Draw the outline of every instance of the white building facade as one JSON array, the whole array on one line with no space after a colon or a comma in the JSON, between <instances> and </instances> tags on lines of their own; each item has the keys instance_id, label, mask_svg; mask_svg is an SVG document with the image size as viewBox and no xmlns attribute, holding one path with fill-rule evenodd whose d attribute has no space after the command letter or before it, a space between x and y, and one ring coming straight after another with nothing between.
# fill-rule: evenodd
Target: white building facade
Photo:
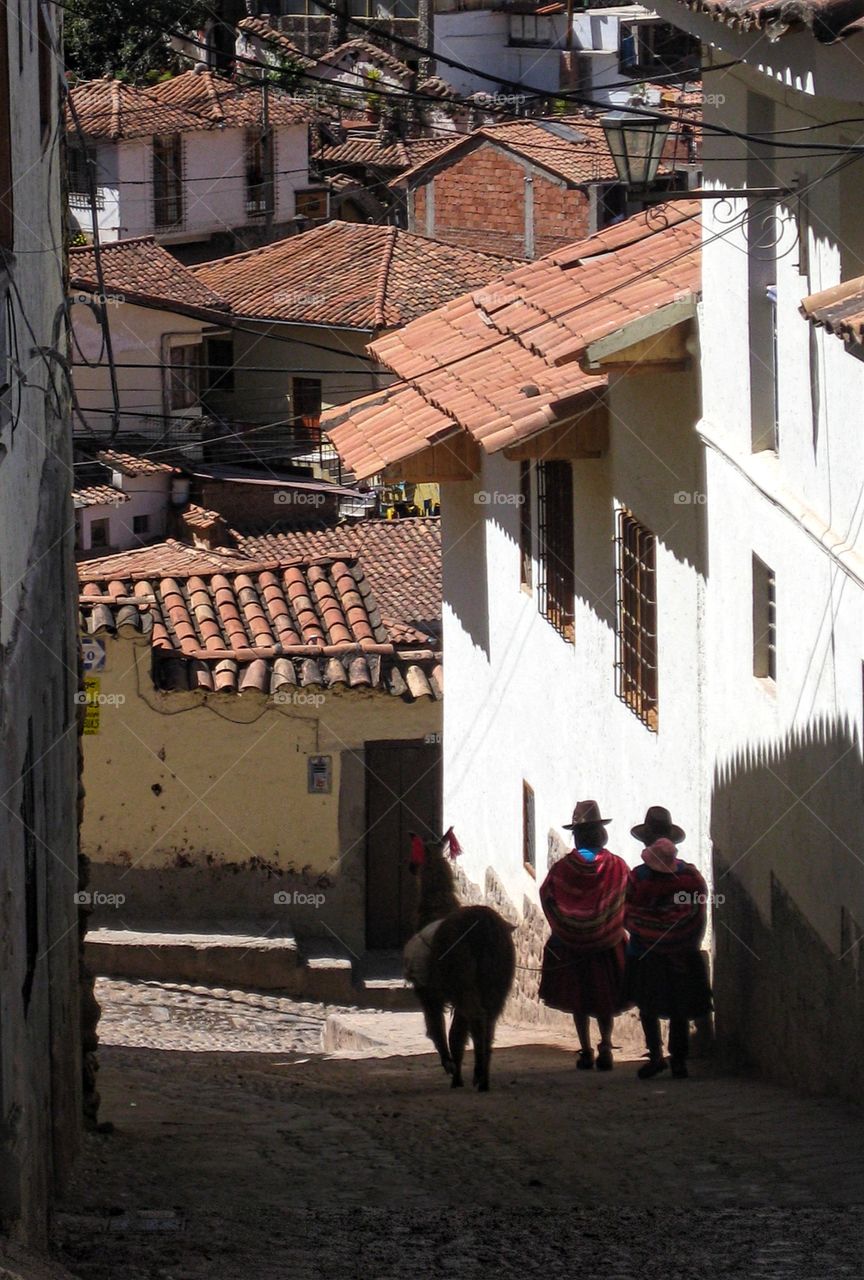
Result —
<instances>
[{"instance_id":1,"label":"white building facade","mask_svg":"<svg viewBox=\"0 0 864 1280\"><path fill-rule=\"evenodd\" d=\"M717 191L746 185L796 190L769 200L706 201L703 264L702 364L703 408L698 430L704 445L709 569L706 592L707 731L712 769L711 824L715 888L726 900L716 913L717 1020L724 1045L768 1072L803 1086L860 1097L862 1028L861 944L864 915L864 841L861 828L864 598L864 449L860 429L864 384L860 344L848 346L801 315L801 300L864 274L864 233L859 215L864 186L861 158L843 149L859 142L859 129L834 122L862 115L861 35L823 45L808 29L742 32L664 0L660 7L706 43L706 121L751 137L705 136L705 178Z\"/></svg>"}]
</instances>

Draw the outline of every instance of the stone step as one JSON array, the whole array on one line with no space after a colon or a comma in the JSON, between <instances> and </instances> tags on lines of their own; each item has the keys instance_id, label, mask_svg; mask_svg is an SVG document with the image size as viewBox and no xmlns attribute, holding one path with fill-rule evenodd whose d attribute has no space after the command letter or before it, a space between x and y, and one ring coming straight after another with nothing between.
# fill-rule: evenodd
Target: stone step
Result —
<instances>
[{"instance_id":1,"label":"stone step","mask_svg":"<svg viewBox=\"0 0 864 1280\"><path fill-rule=\"evenodd\" d=\"M304 966L294 937L290 935L275 937L252 933L219 933L97 929L88 933L85 940L85 958L91 972L98 976L159 981L183 981L212 986L246 987L262 990L276 990L298 995L303 993L305 984Z\"/></svg>"}]
</instances>

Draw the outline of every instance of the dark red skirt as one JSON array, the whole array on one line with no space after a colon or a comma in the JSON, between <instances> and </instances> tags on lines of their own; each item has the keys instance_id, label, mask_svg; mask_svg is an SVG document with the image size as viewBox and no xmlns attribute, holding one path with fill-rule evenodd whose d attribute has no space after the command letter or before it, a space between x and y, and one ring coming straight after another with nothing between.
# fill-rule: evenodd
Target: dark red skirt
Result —
<instances>
[{"instance_id":1,"label":"dark red skirt","mask_svg":"<svg viewBox=\"0 0 864 1280\"><path fill-rule=\"evenodd\" d=\"M692 1019L704 1016L711 1012L713 1003L708 971L707 955L702 951L689 950L665 955L652 950L640 956L627 956L624 988L626 1000L638 1006L641 1014L659 1018L680 1017Z\"/></svg>"},{"instance_id":2,"label":"dark red skirt","mask_svg":"<svg viewBox=\"0 0 864 1280\"><path fill-rule=\"evenodd\" d=\"M539 994L542 1001L548 1006L574 1015L606 1018L614 1016L629 1006L623 995L623 984L625 969L625 945L623 941L614 947L595 952L582 952L574 950L553 935L544 948Z\"/></svg>"}]
</instances>

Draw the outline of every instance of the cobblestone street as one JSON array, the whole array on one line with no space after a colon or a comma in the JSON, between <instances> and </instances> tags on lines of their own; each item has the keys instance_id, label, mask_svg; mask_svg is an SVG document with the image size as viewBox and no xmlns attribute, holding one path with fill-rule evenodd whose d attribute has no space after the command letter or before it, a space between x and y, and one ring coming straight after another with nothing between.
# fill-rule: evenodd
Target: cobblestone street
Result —
<instances>
[{"instance_id":1,"label":"cobblestone street","mask_svg":"<svg viewBox=\"0 0 864 1280\"><path fill-rule=\"evenodd\" d=\"M716 1075L700 1060L688 1081L636 1081L634 1059L620 1061L610 1076L575 1072L573 1044L506 1028L494 1059L492 1093L452 1092L432 1056L323 1055L320 1036L330 1008L245 993L102 981L102 1119L114 1123L114 1133L89 1135L78 1173L58 1220L56 1242L67 1268L81 1280L265 1280L283 1277L521 1276L586 1274L616 1280L639 1276L858 1277L864 1270L863 1116L832 1102L802 1098L762 1083Z\"/></svg>"}]
</instances>

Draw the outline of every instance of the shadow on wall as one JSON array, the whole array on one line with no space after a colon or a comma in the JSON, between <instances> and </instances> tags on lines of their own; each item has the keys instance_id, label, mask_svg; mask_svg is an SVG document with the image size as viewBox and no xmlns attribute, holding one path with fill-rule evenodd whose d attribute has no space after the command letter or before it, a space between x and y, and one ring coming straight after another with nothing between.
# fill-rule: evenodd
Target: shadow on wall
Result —
<instances>
[{"instance_id":1,"label":"shadow on wall","mask_svg":"<svg viewBox=\"0 0 864 1280\"><path fill-rule=\"evenodd\" d=\"M712 806L715 905L715 982L718 1046L730 1064L753 1067L778 1080L809 1091L828 1093L860 1101L864 1082L864 838L860 818L864 773L857 734L845 725L820 720L778 743L739 755L715 777Z\"/></svg>"}]
</instances>

